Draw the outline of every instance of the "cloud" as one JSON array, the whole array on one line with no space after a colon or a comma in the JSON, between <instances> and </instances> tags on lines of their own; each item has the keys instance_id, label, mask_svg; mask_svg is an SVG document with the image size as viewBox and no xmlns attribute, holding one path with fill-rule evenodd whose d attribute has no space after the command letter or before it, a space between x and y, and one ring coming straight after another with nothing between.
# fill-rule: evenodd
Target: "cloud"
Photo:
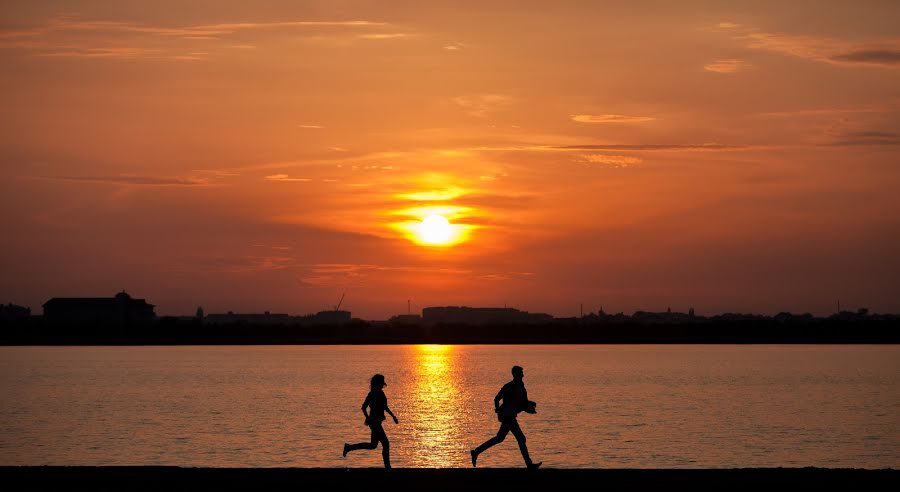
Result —
<instances>
[{"instance_id":1,"label":"cloud","mask_svg":"<svg viewBox=\"0 0 900 492\"><path fill-rule=\"evenodd\" d=\"M177 272L210 272L233 273L250 273L294 269L302 266L297 259L291 256L279 255L256 255L230 256L205 256L199 257L182 258L174 265L169 267L170 271Z\"/></svg>"},{"instance_id":2,"label":"cloud","mask_svg":"<svg viewBox=\"0 0 900 492\"><path fill-rule=\"evenodd\" d=\"M748 148L747 146L734 145L715 143L707 143L703 144L591 144L573 145L555 146L545 147L554 150L586 150L609 151L718 151L741 150Z\"/></svg>"},{"instance_id":3,"label":"cloud","mask_svg":"<svg viewBox=\"0 0 900 492\"><path fill-rule=\"evenodd\" d=\"M762 117L787 117L810 116L824 116L846 114L869 113L888 113L900 110L900 101L894 101L877 105L869 105L850 107L822 108L791 110L787 111L759 113L754 116Z\"/></svg>"},{"instance_id":4,"label":"cloud","mask_svg":"<svg viewBox=\"0 0 900 492\"><path fill-rule=\"evenodd\" d=\"M413 37L417 36L417 34L409 33L378 33L376 34L362 34L357 36L358 38L363 39L381 40L406 38Z\"/></svg>"},{"instance_id":5,"label":"cloud","mask_svg":"<svg viewBox=\"0 0 900 492\"><path fill-rule=\"evenodd\" d=\"M38 36L53 32L122 32L160 36L193 37L215 38L217 36L226 35L248 30L298 28L311 27L381 27L390 25L383 22L375 22L364 20L319 21L238 22L174 27L158 26L122 21L102 21L86 19L79 15L67 14L54 16L45 25L22 29L8 29L0 30L0 38L17 38Z\"/></svg>"},{"instance_id":6,"label":"cloud","mask_svg":"<svg viewBox=\"0 0 900 492\"><path fill-rule=\"evenodd\" d=\"M503 272L499 273L490 273L479 275L475 278L491 281L499 281L520 280L529 279L536 274L532 272Z\"/></svg>"},{"instance_id":7,"label":"cloud","mask_svg":"<svg viewBox=\"0 0 900 492\"><path fill-rule=\"evenodd\" d=\"M833 56L832 59L839 62L856 63L865 63L883 65L896 65L900 64L900 48L894 49L872 49L860 48L853 51Z\"/></svg>"},{"instance_id":8,"label":"cloud","mask_svg":"<svg viewBox=\"0 0 900 492\"><path fill-rule=\"evenodd\" d=\"M733 151L767 149L774 148L770 145L765 146L759 145L740 145L716 143L686 144L568 144L570 145L527 143L518 145L484 146L467 148L468 151L487 152L530 152L567 151L609 151L622 152L669 151Z\"/></svg>"},{"instance_id":9,"label":"cloud","mask_svg":"<svg viewBox=\"0 0 900 492\"><path fill-rule=\"evenodd\" d=\"M362 278L368 276L368 272L379 267L372 265L333 264L312 265L307 275L299 279L301 283L315 286L330 285L346 285L357 282Z\"/></svg>"},{"instance_id":10,"label":"cloud","mask_svg":"<svg viewBox=\"0 0 900 492\"><path fill-rule=\"evenodd\" d=\"M313 21L241 22L179 26L175 27L145 24L125 21L91 20L78 15L67 14L54 16L41 25L19 29L0 29L0 47L18 48L34 53L38 56L105 59L123 59L146 58L166 60L200 60L206 58L207 53L200 55L189 50L185 52L184 43L202 43L205 48L210 42L217 42L241 32L253 30L332 29L348 30L363 29L380 29L391 25L387 23L364 20ZM385 33L363 34L364 39L385 39L403 36L408 34ZM244 50L255 49L254 45L242 44L223 44L223 47Z\"/></svg>"},{"instance_id":11,"label":"cloud","mask_svg":"<svg viewBox=\"0 0 900 492\"><path fill-rule=\"evenodd\" d=\"M125 59L133 59L151 56L158 56L163 50L134 47L116 47L114 48L89 48L59 51L52 51L40 53L36 56L47 57L72 58L102 58Z\"/></svg>"},{"instance_id":12,"label":"cloud","mask_svg":"<svg viewBox=\"0 0 900 492\"><path fill-rule=\"evenodd\" d=\"M240 173L226 171L213 169L195 169L190 172L209 174L217 178L224 178L231 177L240 176Z\"/></svg>"},{"instance_id":13,"label":"cloud","mask_svg":"<svg viewBox=\"0 0 900 492\"><path fill-rule=\"evenodd\" d=\"M301 124L297 125L299 128L308 129L323 129L324 127L325 126L310 124Z\"/></svg>"},{"instance_id":14,"label":"cloud","mask_svg":"<svg viewBox=\"0 0 900 492\"><path fill-rule=\"evenodd\" d=\"M274 174L272 175L265 176L265 180L269 181L284 182L308 182L312 180L309 178L292 177L286 174Z\"/></svg>"},{"instance_id":15,"label":"cloud","mask_svg":"<svg viewBox=\"0 0 900 492\"><path fill-rule=\"evenodd\" d=\"M461 50L466 47L467 47L467 45L463 43L454 42L449 44L442 47L443 50L452 51L457 51Z\"/></svg>"},{"instance_id":16,"label":"cloud","mask_svg":"<svg viewBox=\"0 0 900 492\"><path fill-rule=\"evenodd\" d=\"M896 67L900 66L900 37L864 43L841 40L836 38L769 32L753 27L730 23L719 23L713 30L717 32L728 32L732 38L745 44L748 48L769 51L836 65L854 66Z\"/></svg>"},{"instance_id":17,"label":"cloud","mask_svg":"<svg viewBox=\"0 0 900 492\"><path fill-rule=\"evenodd\" d=\"M873 131L859 131L857 132L848 132L840 135L833 141L828 144L830 146L900 146L900 133Z\"/></svg>"},{"instance_id":18,"label":"cloud","mask_svg":"<svg viewBox=\"0 0 900 492\"><path fill-rule=\"evenodd\" d=\"M506 195L498 194L479 193L466 196L455 201L454 203L479 209L489 208L496 209L503 209L518 210L538 200L537 195L525 194Z\"/></svg>"},{"instance_id":19,"label":"cloud","mask_svg":"<svg viewBox=\"0 0 900 492\"><path fill-rule=\"evenodd\" d=\"M364 20L341 20L339 21L295 21L273 22L227 23L193 26L186 28L187 29L203 31L209 31L215 34L221 34L232 33L245 30L283 28L310 27L379 27L390 26L389 23Z\"/></svg>"},{"instance_id":20,"label":"cloud","mask_svg":"<svg viewBox=\"0 0 900 492\"><path fill-rule=\"evenodd\" d=\"M717 60L704 66L704 70L711 72L725 74L730 74L749 69L755 68L755 66L742 60L732 59L728 59L724 60Z\"/></svg>"},{"instance_id":21,"label":"cloud","mask_svg":"<svg viewBox=\"0 0 900 492\"><path fill-rule=\"evenodd\" d=\"M384 272L405 272L419 274L464 275L472 274L471 270L448 268L410 267L400 266L386 266L374 264L328 263L307 265L307 273L300 279L300 283L312 286L357 286L365 284L371 276Z\"/></svg>"},{"instance_id":22,"label":"cloud","mask_svg":"<svg viewBox=\"0 0 900 492\"><path fill-rule=\"evenodd\" d=\"M254 243L250 245L253 247L265 248L277 250L282 251L289 251L295 248L291 246L280 246L272 245L261 243Z\"/></svg>"},{"instance_id":23,"label":"cloud","mask_svg":"<svg viewBox=\"0 0 900 492\"><path fill-rule=\"evenodd\" d=\"M513 97L501 94L478 94L474 95L459 96L452 99L453 103L466 110L468 114L475 117L484 118L488 116L488 114L511 106L516 101Z\"/></svg>"},{"instance_id":24,"label":"cloud","mask_svg":"<svg viewBox=\"0 0 900 492\"><path fill-rule=\"evenodd\" d=\"M644 116L632 116L613 114L592 115L588 114L576 114L571 116L571 120L582 123L638 123L652 121L656 119L656 118Z\"/></svg>"},{"instance_id":25,"label":"cloud","mask_svg":"<svg viewBox=\"0 0 900 492\"><path fill-rule=\"evenodd\" d=\"M631 156L614 155L602 154L587 154L580 157L585 162L604 165L612 167L628 167L637 165L643 162L642 158Z\"/></svg>"},{"instance_id":26,"label":"cloud","mask_svg":"<svg viewBox=\"0 0 900 492\"><path fill-rule=\"evenodd\" d=\"M38 176L39 179L62 181L94 183L103 183L119 185L150 186L168 187L191 186L207 186L212 185L208 179L191 177L184 178L178 177L171 178L167 177L155 177L124 175L117 176Z\"/></svg>"}]
</instances>

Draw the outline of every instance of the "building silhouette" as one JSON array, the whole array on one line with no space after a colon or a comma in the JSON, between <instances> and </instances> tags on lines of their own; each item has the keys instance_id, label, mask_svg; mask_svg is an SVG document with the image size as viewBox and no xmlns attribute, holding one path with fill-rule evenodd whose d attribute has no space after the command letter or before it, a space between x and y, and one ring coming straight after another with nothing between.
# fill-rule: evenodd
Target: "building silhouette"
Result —
<instances>
[{"instance_id":1,"label":"building silhouette","mask_svg":"<svg viewBox=\"0 0 900 492\"><path fill-rule=\"evenodd\" d=\"M508 307L501 308L495 307L477 308L461 306L445 306L443 307L425 307L422 312L422 321L429 324L444 323L472 324L507 323L538 323L549 322L554 318L550 315L543 313L531 313Z\"/></svg>"},{"instance_id":2,"label":"building silhouette","mask_svg":"<svg viewBox=\"0 0 900 492\"><path fill-rule=\"evenodd\" d=\"M44 319L51 323L91 323L104 325L137 323L153 321L155 318L154 305L147 303L145 299L135 299L123 291L113 297L107 298L52 298L43 304Z\"/></svg>"},{"instance_id":3,"label":"building silhouette","mask_svg":"<svg viewBox=\"0 0 900 492\"><path fill-rule=\"evenodd\" d=\"M309 321L315 324L340 324L349 323L352 319L350 311L340 310L329 310L325 311L321 311L309 317Z\"/></svg>"},{"instance_id":4,"label":"building silhouette","mask_svg":"<svg viewBox=\"0 0 900 492\"><path fill-rule=\"evenodd\" d=\"M207 314L202 320L208 324L235 324L239 323L246 324L272 325L283 324L287 324L293 321L293 318L287 314L281 313L270 313L268 310L263 313L235 313L229 310L226 314Z\"/></svg>"},{"instance_id":5,"label":"building silhouette","mask_svg":"<svg viewBox=\"0 0 900 492\"><path fill-rule=\"evenodd\" d=\"M258 325L332 325L349 323L352 319L350 311L338 310L327 310L304 316L294 316L283 313L272 313L268 311L261 313L236 313L229 311L223 314L206 314L203 318L199 317L199 310L197 318L202 320L204 324L223 325L237 324Z\"/></svg>"},{"instance_id":6,"label":"building silhouette","mask_svg":"<svg viewBox=\"0 0 900 492\"><path fill-rule=\"evenodd\" d=\"M21 320L31 316L31 309L27 307L12 304L11 302L6 305L0 304L0 320L5 321Z\"/></svg>"},{"instance_id":7,"label":"building silhouette","mask_svg":"<svg viewBox=\"0 0 900 492\"><path fill-rule=\"evenodd\" d=\"M392 317L388 320L390 323L408 325L419 325L422 321L422 317L417 314L400 314Z\"/></svg>"}]
</instances>

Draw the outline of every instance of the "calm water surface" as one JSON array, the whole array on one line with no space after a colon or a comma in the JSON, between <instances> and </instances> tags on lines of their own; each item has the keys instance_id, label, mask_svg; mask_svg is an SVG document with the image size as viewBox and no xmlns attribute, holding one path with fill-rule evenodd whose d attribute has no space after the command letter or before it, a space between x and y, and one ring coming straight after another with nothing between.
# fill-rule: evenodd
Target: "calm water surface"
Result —
<instances>
[{"instance_id":1,"label":"calm water surface","mask_svg":"<svg viewBox=\"0 0 900 492\"><path fill-rule=\"evenodd\" d=\"M385 373L389 403L401 424L386 423L395 467L470 467L468 452L498 430L492 400L514 364L524 365L529 398L538 402L538 414L519 416L533 457L551 467L831 467L900 468L900 346L636 346L340 346L162 347L0 347L0 465L165 465L235 467L380 467L380 452L358 451L342 459L342 443L369 440L360 409L372 373ZM523 466L512 435L480 457L479 467Z\"/></svg>"}]
</instances>

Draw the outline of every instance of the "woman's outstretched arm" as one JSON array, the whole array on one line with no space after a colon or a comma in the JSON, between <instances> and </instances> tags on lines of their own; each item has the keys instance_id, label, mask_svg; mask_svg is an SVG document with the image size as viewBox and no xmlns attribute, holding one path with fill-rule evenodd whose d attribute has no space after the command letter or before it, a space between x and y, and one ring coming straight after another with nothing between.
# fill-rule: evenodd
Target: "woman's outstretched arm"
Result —
<instances>
[{"instance_id":1,"label":"woman's outstretched arm","mask_svg":"<svg viewBox=\"0 0 900 492\"><path fill-rule=\"evenodd\" d=\"M395 424L399 424L398 418L396 417L387 405L385 405L385 409L388 414L392 417L395 423Z\"/></svg>"}]
</instances>

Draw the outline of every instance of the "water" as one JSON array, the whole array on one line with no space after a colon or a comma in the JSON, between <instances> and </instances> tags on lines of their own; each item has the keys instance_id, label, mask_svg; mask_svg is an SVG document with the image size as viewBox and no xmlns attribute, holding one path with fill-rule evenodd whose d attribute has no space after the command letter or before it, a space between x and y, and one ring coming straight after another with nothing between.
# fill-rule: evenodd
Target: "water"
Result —
<instances>
[{"instance_id":1,"label":"water","mask_svg":"<svg viewBox=\"0 0 900 492\"><path fill-rule=\"evenodd\" d=\"M523 366L530 399L538 402L538 414L519 416L533 457L554 468L680 468L810 466L829 467L900 468L900 346L651 346L341 346L157 347L0 347L0 465L164 465L234 467L381 467L380 452L359 451L341 458L342 443L369 440L360 409L371 373L384 372L388 385L385 391L401 425L386 422L394 467L470 467L468 450L495 434L498 426L491 401L515 364ZM521 467L523 463L512 435L480 457L482 467Z\"/></svg>"}]
</instances>

